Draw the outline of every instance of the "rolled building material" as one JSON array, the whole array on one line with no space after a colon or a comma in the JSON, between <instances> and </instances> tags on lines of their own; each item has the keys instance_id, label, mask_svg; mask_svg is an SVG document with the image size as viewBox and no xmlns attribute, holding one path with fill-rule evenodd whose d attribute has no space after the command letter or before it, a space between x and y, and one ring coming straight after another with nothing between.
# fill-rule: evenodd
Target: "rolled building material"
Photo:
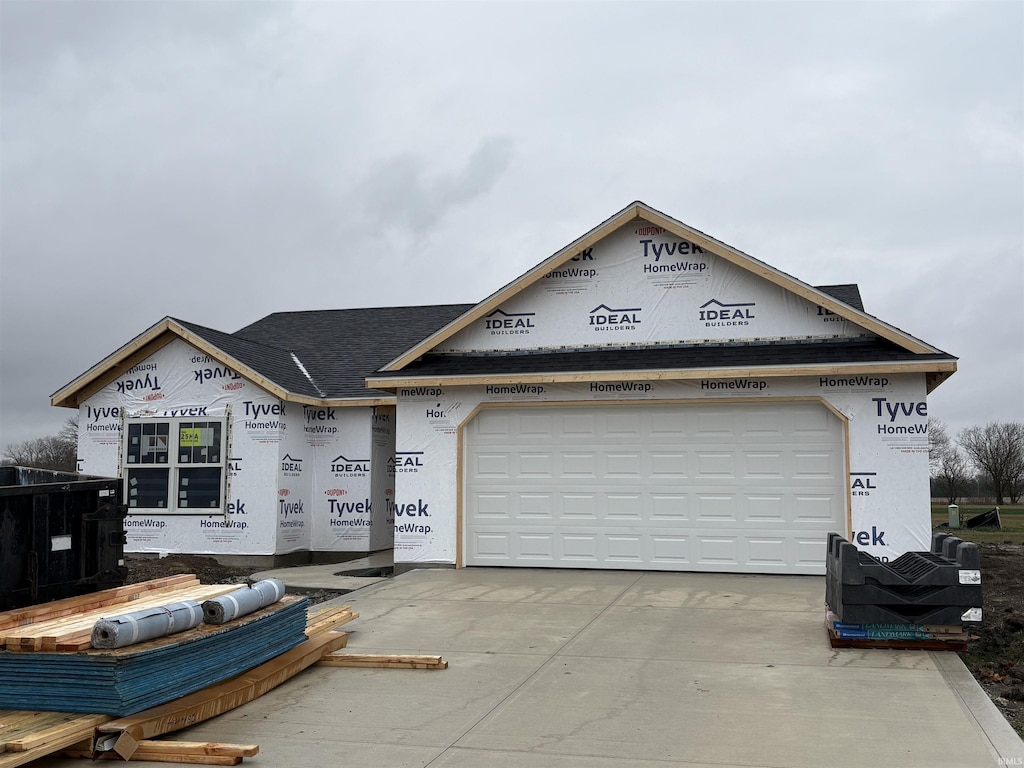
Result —
<instances>
[{"instance_id":1,"label":"rolled building material","mask_svg":"<svg viewBox=\"0 0 1024 768\"><path fill-rule=\"evenodd\" d=\"M261 609L278 601L285 595L286 587L280 580L272 578L257 582L252 585L203 602L204 621L209 624L222 624Z\"/></svg>"},{"instance_id":2,"label":"rolled building material","mask_svg":"<svg viewBox=\"0 0 1024 768\"><path fill-rule=\"evenodd\" d=\"M200 603L191 599L163 606L158 606L98 620L92 629L91 642L93 647L99 649L111 649L123 647L194 628L202 622L203 612Z\"/></svg>"}]
</instances>

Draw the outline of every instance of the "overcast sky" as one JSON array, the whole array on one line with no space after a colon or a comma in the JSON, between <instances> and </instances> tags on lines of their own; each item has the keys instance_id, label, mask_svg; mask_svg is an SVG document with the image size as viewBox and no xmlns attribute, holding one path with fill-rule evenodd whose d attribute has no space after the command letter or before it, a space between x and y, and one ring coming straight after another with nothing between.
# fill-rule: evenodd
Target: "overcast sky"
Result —
<instances>
[{"instance_id":1,"label":"overcast sky","mask_svg":"<svg viewBox=\"0 0 1024 768\"><path fill-rule=\"evenodd\" d=\"M50 407L49 395L168 314L228 332L276 311L479 301L636 199L812 284L859 283L868 312L960 358L960 371L931 395L928 410L955 431L970 424L1024 419L1024 5L1020 2L579 2L575 3L119 2L0 0L0 215L0 447L56 431L72 411Z\"/></svg>"}]
</instances>

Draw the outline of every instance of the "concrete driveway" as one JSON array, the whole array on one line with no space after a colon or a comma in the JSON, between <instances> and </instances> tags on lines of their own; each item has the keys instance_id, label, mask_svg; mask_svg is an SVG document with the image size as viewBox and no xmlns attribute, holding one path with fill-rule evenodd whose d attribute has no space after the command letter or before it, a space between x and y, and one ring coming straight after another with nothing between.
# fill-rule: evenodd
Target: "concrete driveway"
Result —
<instances>
[{"instance_id":1,"label":"concrete driveway","mask_svg":"<svg viewBox=\"0 0 1024 768\"><path fill-rule=\"evenodd\" d=\"M344 596L362 616L349 626L351 652L441 654L451 665L446 671L314 667L258 700L171 738L260 744L261 754L245 763L281 768L352 765L360 768L522 766L667 768L874 766L971 767L1024 764L1024 746L953 653L831 650L823 626L824 578L606 571L467 569L413 571ZM82 766L78 761L51 761L52 766Z\"/></svg>"}]
</instances>

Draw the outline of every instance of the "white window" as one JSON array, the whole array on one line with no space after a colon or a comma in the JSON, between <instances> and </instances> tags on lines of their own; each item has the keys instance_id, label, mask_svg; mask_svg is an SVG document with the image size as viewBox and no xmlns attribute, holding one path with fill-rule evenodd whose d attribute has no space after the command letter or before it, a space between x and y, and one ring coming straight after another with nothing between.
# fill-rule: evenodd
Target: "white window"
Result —
<instances>
[{"instance_id":1,"label":"white window","mask_svg":"<svg viewBox=\"0 0 1024 768\"><path fill-rule=\"evenodd\" d=\"M161 420L147 419L126 422L123 451L126 503L131 510L178 512L206 512L222 510L223 505L225 475L226 431L224 422L219 420Z\"/></svg>"}]
</instances>

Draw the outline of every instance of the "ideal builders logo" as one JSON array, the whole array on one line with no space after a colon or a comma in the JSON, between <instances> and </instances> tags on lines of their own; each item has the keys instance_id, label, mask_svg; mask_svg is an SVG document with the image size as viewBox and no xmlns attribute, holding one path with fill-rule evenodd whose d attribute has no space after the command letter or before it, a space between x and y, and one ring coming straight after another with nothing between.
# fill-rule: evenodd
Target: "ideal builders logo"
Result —
<instances>
[{"instance_id":1,"label":"ideal builders logo","mask_svg":"<svg viewBox=\"0 0 1024 768\"><path fill-rule=\"evenodd\" d=\"M851 496L870 496L872 491L877 489L877 472L851 472Z\"/></svg>"},{"instance_id":2,"label":"ideal builders logo","mask_svg":"<svg viewBox=\"0 0 1024 768\"><path fill-rule=\"evenodd\" d=\"M337 477L362 477L369 473L370 469L370 459L350 459L342 455L340 455L331 462L331 471Z\"/></svg>"},{"instance_id":3,"label":"ideal builders logo","mask_svg":"<svg viewBox=\"0 0 1024 768\"><path fill-rule=\"evenodd\" d=\"M596 331L610 331L633 330L641 323L640 314L643 308L624 308L618 309L609 307L602 303L589 312L589 325Z\"/></svg>"},{"instance_id":4,"label":"ideal builders logo","mask_svg":"<svg viewBox=\"0 0 1024 768\"><path fill-rule=\"evenodd\" d=\"M292 477L300 477L302 470L302 459L291 458L290 455L286 453L281 462L281 471L282 475Z\"/></svg>"},{"instance_id":5,"label":"ideal builders logo","mask_svg":"<svg viewBox=\"0 0 1024 768\"><path fill-rule=\"evenodd\" d=\"M750 325L750 321L756 318L754 312L755 302L724 304L715 298L700 306L699 319L708 327L744 326Z\"/></svg>"},{"instance_id":6,"label":"ideal builders logo","mask_svg":"<svg viewBox=\"0 0 1024 768\"><path fill-rule=\"evenodd\" d=\"M402 452L396 452L394 458L389 458L388 463L388 473L392 475L396 473L418 473L420 469L424 466L423 461L424 455L424 451L406 451Z\"/></svg>"},{"instance_id":7,"label":"ideal builders logo","mask_svg":"<svg viewBox=\"0 0 1024 768\"><path fill-rule=\"evenodd\" d=\"M497 309L485 316L485 327L491 335L526 335L536 328L535 321L536 313L507 313L500 309Z\"/></svg>"}]
</instances>

